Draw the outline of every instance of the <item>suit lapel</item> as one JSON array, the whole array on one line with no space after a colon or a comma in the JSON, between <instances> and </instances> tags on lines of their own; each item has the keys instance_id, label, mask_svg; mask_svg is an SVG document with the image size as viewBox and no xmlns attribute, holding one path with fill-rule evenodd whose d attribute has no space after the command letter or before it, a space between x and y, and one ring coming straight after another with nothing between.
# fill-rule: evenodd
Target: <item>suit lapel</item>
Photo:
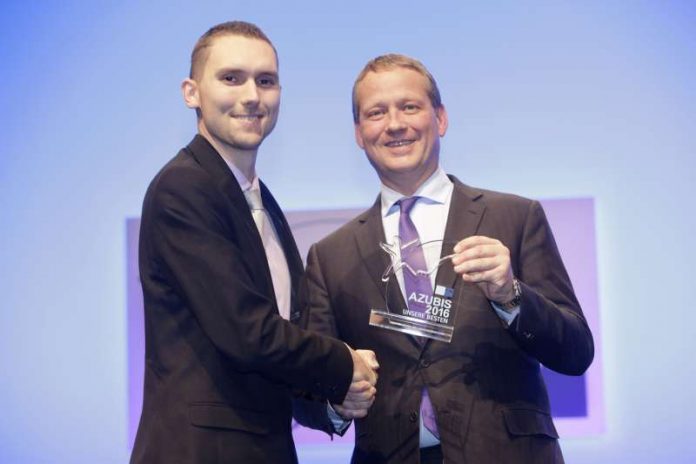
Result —
<instances>
[{"instance_id":1,"label":"suit lapel","mask_svg":"<svg viewBox=\"0 0 696 464\"><path fill-rule=\"evenodd\" d=\"M240 243L240 248L243 252L241 257L247 262L249 271L254 278L253 280L261 283L260 287L266 290L270 295L274 295L270 271L262 241L241 188L234 175L225 162L212 145L201 135L196 135L189 145L185 149L212 177L219 190L224 196L233 210L232 222L242 229L242 233L237 234L240 242L245 241L247 243Z\"/></svg>"},{"instance_id":2,"label":"suit lapel","mask_svg":"<svg viewBox=\"0 0 696 464\"><path fill-rule=\"evenodd\" d=\"M443 239L441 258L453 254L453 248L460 240L476 234L486 206L479 200L481 194L459 182L453 175L449 178L454 182L454 186ZM450 263L446 262L439 267L436 277L436 285L441 285L452 288L461 281Z\"/></svg>"},{"instance_id":3,"label":"suit lapel","mask_svg":"<svg viewBox=\"0 0 696 464\"><path fill-rule=\"evenodd\" d=\"M282 211L267 187L260 181L260 189L264 206L272 221L285 255L288 266L291 279L291 289L290 318L292 321L295 317L299 317L299 311L295 311L296 305L297 290L303 273L303 263L290 228Z\"/></svg>"},{"instance_id":4,"label":"suit lapel","mask_svg":"<svg viewBox=\"0 0 696 464\"><path fill-rule=\"evenodd\" d=\"M382 280L383 273L391 263L388 255L379 246L384 239L384 231L381 218L380 207L380 198L379 195L376 201L371 208L358 219L360 226L357 228L355 236L356 242L362 261L371 277L379 292L384 295L385 284Z\"/></svg>"},{"instance_id":5,"label":"suit lapel","mask_svg":"<svg viewBox=\"0 0 696 464\"><path fill-rule=\"evenodd\" d=\"M454 184L443 240L441 259L453 253L453 247L460 241L465 238L476 234L485 210L485 205L480 201L481 193L463 184L455 176L448 176ZM456 296L460 290L463 282L456 273L451 263L447 259L438 269L436 276L435 285L453 289ZM426 338L426 342L422 344L422 351L433 341ZM459 309L455 303L455 308Z\"/></svg>"}]
</instances>

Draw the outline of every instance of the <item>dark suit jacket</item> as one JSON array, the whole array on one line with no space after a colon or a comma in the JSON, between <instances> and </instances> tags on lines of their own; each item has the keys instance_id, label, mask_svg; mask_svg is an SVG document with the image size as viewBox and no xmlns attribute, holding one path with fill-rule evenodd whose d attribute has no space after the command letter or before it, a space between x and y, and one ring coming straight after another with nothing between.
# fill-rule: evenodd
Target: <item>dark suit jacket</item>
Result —
<instances>
[{"instance_id":1,"label":"dark suit jacket","mask_svg":"<svg viewBox=\"0 0 696 464\"><path fill-rule=\"evenodd\" d=\"M226 163L203 137L197 136L168 163L152 181L144 201L140 234L140 270L145 306L146 364L143 410L131 459L132 463L295 463L297 459L291 435L291 388L343 401L352 377L352 360L346 347L337 340L305 332L280 317L263 245L240 187ZM262 198L277 230L287 258L295 291L302 272L302 263L286 220L267 188L261 184Z\"/></svg>"},{"instance_id":2,"label":"dark suit jacket","mask_svg":"<svg viewBox=\"0 0 696 464\"><path fill-rule=\"evenodd\" d=\"M389 262L388 255L377 246L384 238L379 198L373 207L311 248L303 287L302 324L316 331L338 337L354 347L375 350L380 366L376 400L367 417L356 421L356 441L353 463L418 463L420 398L425 385L435 408L445 462L461 464L516 463L560 463L562 459L539 362L560 373L582 375L593 359L593 342L541 206L536 202L515 196L471 188L452 178L455 185L444 238L443 255L449 254L454 243L470 235L482 235L497 238L509 248L514 274L521 282L523 296L520 314L508 329L480 290L456 276L450 263L442 264L436 278L437 284L454 289L453 304L457 311L452 343L421 339L368 325L370 308L385 309L384 286L380 279ZM331 432L324 407L308 407L307 403L296 403L296 419L308 425ZM404 308L403 297L392 276L389 308Z\"/></svg>"}]
</instances>

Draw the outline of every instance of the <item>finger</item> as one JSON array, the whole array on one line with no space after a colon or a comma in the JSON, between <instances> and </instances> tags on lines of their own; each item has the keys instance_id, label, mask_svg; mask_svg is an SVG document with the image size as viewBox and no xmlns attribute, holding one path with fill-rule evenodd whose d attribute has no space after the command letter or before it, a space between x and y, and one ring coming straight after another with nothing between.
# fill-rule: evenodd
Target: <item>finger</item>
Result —
<instances>
[{"instance_id":1,"label":"finger","mask_svg":"<svg viewBox=\"0 0 696 464\"><path fill-rule=\"evenodd\" d=\"M363 358L368 366L374 370L379 369L379 364L377 360L376 355L373 350L356 350Z\"/></svg>"},{"instance_id":2,"label":"finger","mask_svg":"<svg viewBox=\"0 0 696 464\"><path fill-rule=\"evenodd\" d=\"M376 388L370 385L367 389L353 389L349 388L348 393L347 391L346 397L350 396L352 398L367 397L373 396L376 392Z\"/></svg>"},{"instance_id":3,"label":"finger","mask_svg":"<svg viewBox=\"0 0 696 464\"><path fill-rule=\"evenodd\" d=\"M460 241L455 245L453 249L455 253L459 253L469 248L479 245L483 245L499 243L499 241L495 239L489 237L483 236L470 236Z\"/></svg>"},{"instance_id":4,"label":"finger","mask_svg":"<svg viewBox=\"0 0 696 464\"><path fill-rule=\"evenodd\" d=\"M454 272L462 274L481 273L495 269L501 266L502 262L499 258L495 257L491 258L480 258L466 261L460 264L454 266Z\"/></svg>"},{"instance_id":5,"label":"finger","mask_svg":"<svg viewBox=\"0 0 696 464\"><path fill-rule=\"evenodd\" d=\"M362 401L351 401L347 400L343 402L341 406L347 409L355 410L356 409L367 409L371 407L374 402L374 398Z\"/></svg>"},{"instance_id":6,"label":"finger","mask_svg":"<svg viewBox=\"0 0 696 464\"><path fill-rule=\"evenodd\" d=\"M376 363L376 358L371 350L353 350L349 347L353 361L353 381L356 382L362 380L367 380L371 385L375 385L377 381L377 376L375 370L369 366L369 356L365 353L370 353Z\"/></svg>"},{"instance_id":7,"label":"finger","mask_svg":"<svg viewBox=\"0 0 696 464\"><path fill-rule=\"evenodd\" d=\"M378 378L377 372L371 368L367 367L368 371L369 371L367 380L370 384L371 386L375 386L377 382Z\"/></svg>"},{"instance_id":8,"label":"finger","mask_svg":"<svg viewBox=\"0 0 696 464\"><path fill-rule=\"evenodd\" d=\"M357 392L349 390L344 399L344 401L366 401L371 399L375 397L376 393L376 390L373 386L371 389L363 391Z\"/></svg>"},{"instance_id":9,"label":"finger","mask_svg":"<svg viewBox=\"0 0 696 464\"><path fill-rule=\"evenodd\" d=\"M498 287L502 287L506 285L505 272L501 272L500 267L495 269L486 271L462 273L461 276L464 281L472 283L484 283Z\"/></svg>"},{"instance_id":10,"label":"finger","mask_svg":"<svg viewBox=\"0 0 696 464\"><path fill-rule=\"evenodd\" d=\"M374 393L369 394L357 395L346 395L343 403L348 404L364 404L362 403L368 404L376 398Z\"/></svg>"},{"instance_id":11,"label":"finger","mask_svg":"<svg viewBox=\"0 0 696 464\"><path fill-rule=\"evenodd\" d=\"M493 244L477 245L477 246L465 249L458 253L453 255L451 259L452 263L456 265L469 260L490 257L505 256L509 254L508 249L499 243L497 244Z\"/></svg>"},{"instance_id":12,"label":"finger","mask_svg":"<svg viewBox=\"0 0 696 464\"><path fill-rule=\"evenodd\" d=\"M349 387L349 392L353 392L360 393L365 391L369 391L370 389L374 389L374 387L369 381L363 380L359 380L361 381L352 382Z\"/></svg>"},{"instance_id":13,"label":"finger","mask_svg":"<svg viewBox=\"0 0 696 464\"><path fill-rule=\"evenodd\" d=\"M347 420L364 417L368 414L366 409L360 410L353 410L344 408L340 406L334 406L334 408L338 414L342 417Z\"/></svg>"},{"instance_id":14,"label":"finger","mask_svg":"<svg viewBox=\"0 0 696 464\"><path fill-rule=\"evenodd\" d=\"M372 386L375 386L378 380L378 374L376 370L371 370L372 374L371 383Z\"/></svg>"},{"instance_id":15,"label":"finger","mask_svg":"<svg viewBox=\"0 0 696 464\"><path fill-rule=\"evenodd\" d=\"M474 271L461 274L463 280L467 282L474 283L485 283L494 284L497 280L497 275L495 271Z\"/></svg>"},{"instance_id":16,"label":"finger","mask_svg":"<svg viewBox=\"0 0 696 464\"><path fill-rule=\"evenodd\" d=\"M342 417L346 418L363 417L365 416L368 410L371 405L362 408L349 406L344 403L340 405L332 405L335 411L339 413Z\"/></svg>"}]
</instances>

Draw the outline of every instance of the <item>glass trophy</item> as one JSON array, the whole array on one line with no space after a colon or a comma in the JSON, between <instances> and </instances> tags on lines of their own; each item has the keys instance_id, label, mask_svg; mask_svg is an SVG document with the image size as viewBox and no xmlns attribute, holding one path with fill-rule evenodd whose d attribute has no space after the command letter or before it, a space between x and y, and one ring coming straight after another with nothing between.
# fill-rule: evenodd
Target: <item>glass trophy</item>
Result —
<instances>
[{"instance_id":1,"label":"glass trophy","mask_svg":"<svg viewBox=\"0 0 696 464\"><path fill-rule=\"evenodd\" d=\"M384 284L385 309L371 309L369 323L372 326L437 340L449 343L453 336L456 308L453 302L455 290L441 285L432 285L431 275L435 274L443 263L450 264L451 254L441 257L429 269L415 269L401 258L414 251L415 247L421 248L424 256L436 254L439 258L444 241L438 240L421 243L418 239L404 244L397 235L391 244L384 242L380 243L380 248L390 255L390 264L380 278ZM428 280L425 291L411 291L403 300L392 292L402 292L397 283L398 273L401 273L401 284L411 276ZM392 307L395 301L405 301L405 307Z\"/></svg>"}]
</instances>

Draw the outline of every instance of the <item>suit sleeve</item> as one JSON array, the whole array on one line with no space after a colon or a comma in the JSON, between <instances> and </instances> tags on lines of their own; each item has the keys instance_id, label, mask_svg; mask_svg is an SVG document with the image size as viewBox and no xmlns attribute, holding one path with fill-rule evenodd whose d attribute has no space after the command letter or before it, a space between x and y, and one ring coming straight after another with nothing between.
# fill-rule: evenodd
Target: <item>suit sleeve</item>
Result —
<instances>
[{"instance_id":1,"label":"suit sleeve","mask_svg":"<svg viewBox=\"0 0 696 464\"><path fill-rule=\"evenodd\" d=\"M326 335L337 338L338 334L317 251L315 244L310 249L307 260L307 266L300 289L299 297L301 314L298 323L302 327ZM328 413L326 397L307 395L296 396L293 402L293 415L296 421L302 425L310 428L320 430L332 435L336 432ZM347 427L337 434L342 436Z\"/></svg>"},{"instance_id":2,"label":"suit sleeve","mask_svg":"<svg viewBox=\"0 0 696 464\"><path fill-rule=\"evenodd\" d=\"M244 252L225 221L229 214L220 198L220 194L205 175L186 172L162 178L152 193L151 211L154 234L152 246L163 270L212 343L241 370L255 371L296 388L324 396L336 402L342 402L352 379L352 360L349 352L342 342L306 332L281 318L272 299L258 290L242 258Z\"/></svg>"},{"instance_id":3,"label":"suit sleeve","mask_svg":"<svg viewBox=\"0 0 696 464\"><path fill-rule=\"evenodd\" d=\"M575 295L568 275L562 261L549 225L541 205L534 200L529 206L520 247L519 260L515 272L521 284L522 290L522 300L520 306L520 313L512 328L513 333L521 347L550 369L569 375L582 375L591 364L594 354L593 338Z\"/></svg>"}]
</instances>

